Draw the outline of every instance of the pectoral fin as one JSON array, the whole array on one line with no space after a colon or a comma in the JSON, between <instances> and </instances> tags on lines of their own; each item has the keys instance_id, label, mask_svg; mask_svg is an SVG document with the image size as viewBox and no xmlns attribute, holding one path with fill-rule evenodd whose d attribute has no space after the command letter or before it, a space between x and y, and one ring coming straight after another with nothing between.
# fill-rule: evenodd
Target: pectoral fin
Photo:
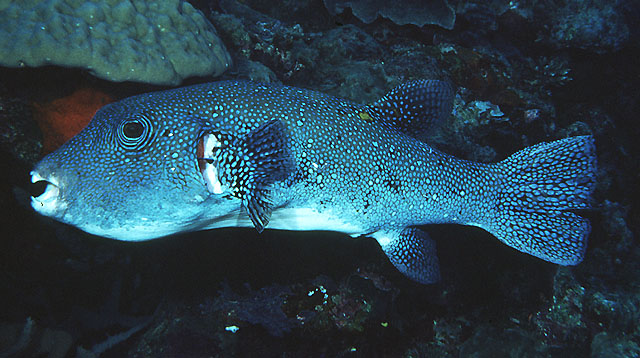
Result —
<instances>
[{"instance_id":1,"label":"pectoral fin","mask_svg":"<svg viewBox=\"0 0 640 358\"><path fill-rule=\"evenodd\" d=\"M279 120L270 120L241 138L218 132L209 134L204 138L203 142L207 143L211 142L217 144L209 148L204 148L204 159L210 161L215 167L216 180L204 180L208 183L219 181L219 185L211 186L210 191L217 194L221 193L220 188L241 200L253 224L259 232L263 231L268 223L272 208L269 193L271 185L286 178L290 174L293 164L288 147L284 125ZM213 136L213 141L208 136ZM218 191L212 191L214 187Z\"/></svg>"}]
</instances>

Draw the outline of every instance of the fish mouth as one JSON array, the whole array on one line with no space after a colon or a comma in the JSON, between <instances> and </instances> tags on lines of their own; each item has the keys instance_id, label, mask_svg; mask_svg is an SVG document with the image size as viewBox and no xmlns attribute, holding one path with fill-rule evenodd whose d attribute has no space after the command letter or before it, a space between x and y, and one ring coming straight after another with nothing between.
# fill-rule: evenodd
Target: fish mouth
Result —
<instances>
[{"instance_id":1,"label":"fish mouth","mask_svg":"<svg viewBox=\"0 0 640 358\"><path fill-rule=\"evenodd\" d=\"M31 182L35 184L42 183L46 184L46 187L43 193L36 197L32 196L31 199L31 204L34 209L41 214L48 216L60 216L59 214L66 208L66 204L61 199L59 182L53 175L46 178L37 172L32 170L31 175Z\"/></svg>"},{"instance_id":2,"label":"fish mouth","mask_svg":"<svg viewBox=\"0 0 640 358\"><path fill-rule=\"evenodd\" d=\"M207 189L211 193L216 194L220 194L224 193L225 189L220 181L216 165L215 152L221 148L221 142L215 134L204 134L198 142L197 150L196 153L198 161L198 168L201 174Z\"/></svg>"}]
</instances>

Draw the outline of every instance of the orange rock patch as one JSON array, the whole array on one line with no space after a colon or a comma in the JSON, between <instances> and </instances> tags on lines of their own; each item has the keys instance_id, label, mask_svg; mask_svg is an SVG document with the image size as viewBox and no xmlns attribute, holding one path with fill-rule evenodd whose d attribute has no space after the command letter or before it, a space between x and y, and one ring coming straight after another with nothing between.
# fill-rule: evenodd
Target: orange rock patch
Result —
<instances>
[{"instance_id":1,"label":"orange rock patch","mask_svg":"<svg viewBox=\"0 0 640 358\"><path fill-rule=\"evenodd\" d=\"M112 97L105 93L95 89L89 88L80 88L70 95L45 103L34 103L34 116L43 134L43 155L52 152L78 133L87 125L98 109L113 101Z\"/></svg>"}]
</instances>

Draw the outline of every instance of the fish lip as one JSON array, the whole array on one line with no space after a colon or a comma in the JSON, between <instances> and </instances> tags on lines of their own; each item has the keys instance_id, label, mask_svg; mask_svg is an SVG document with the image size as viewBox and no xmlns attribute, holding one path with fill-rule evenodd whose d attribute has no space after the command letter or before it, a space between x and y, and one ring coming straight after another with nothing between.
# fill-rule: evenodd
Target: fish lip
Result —
<instances>
[{"instance_id":1,"label":"fish lip","mask_svg":"<svg viewBox=\"0 0 640 358\"><path fill-rule=\"evenodd\" d=\"M62 199L59 180L55 176L51 175L46 177L36 171L31 171L31 182L35 183L44 181L47 185L44 192L40 195L36 197L31 196L31 204L35 211L47 216L60 217L66 208L66 204Z\"/></svg>"}]
</instances>

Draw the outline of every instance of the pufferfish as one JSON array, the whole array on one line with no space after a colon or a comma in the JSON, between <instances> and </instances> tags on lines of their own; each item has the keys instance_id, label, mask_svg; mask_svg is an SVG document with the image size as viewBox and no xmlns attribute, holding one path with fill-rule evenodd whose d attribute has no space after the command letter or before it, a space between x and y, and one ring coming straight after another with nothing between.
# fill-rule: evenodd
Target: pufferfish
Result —
<instances>
[{"instance_id":1,"label":"pufferfish","mask_svg":"<svg viewBox=\"0 0 640 358\"><path fill-rule=\"evenodd\" d=\"M96 235L127 241L148 240L181 232L227 227L248 227L289 230L325 230L375 238L394 266L409 278L424 284L438 281L440 273L435 243L420 227L427 224L453 223L480 227L517 250L560 265L576 265L583 259L590 224L578 211L589 208L595 184L596 165L594 139L590 136L570 137L525 148L499 162L487 164L463 160L436 150L421 139L426 131L450 115L454 90L446 81L422 80L402 84L372 104L364 105L309 90L280 85L235 81L214 82L135 96L102 107L83 131L38 163L32 172L32 182L46 182L46 191L31 201L35 211Z\"/></svg>"}]
</instances>

